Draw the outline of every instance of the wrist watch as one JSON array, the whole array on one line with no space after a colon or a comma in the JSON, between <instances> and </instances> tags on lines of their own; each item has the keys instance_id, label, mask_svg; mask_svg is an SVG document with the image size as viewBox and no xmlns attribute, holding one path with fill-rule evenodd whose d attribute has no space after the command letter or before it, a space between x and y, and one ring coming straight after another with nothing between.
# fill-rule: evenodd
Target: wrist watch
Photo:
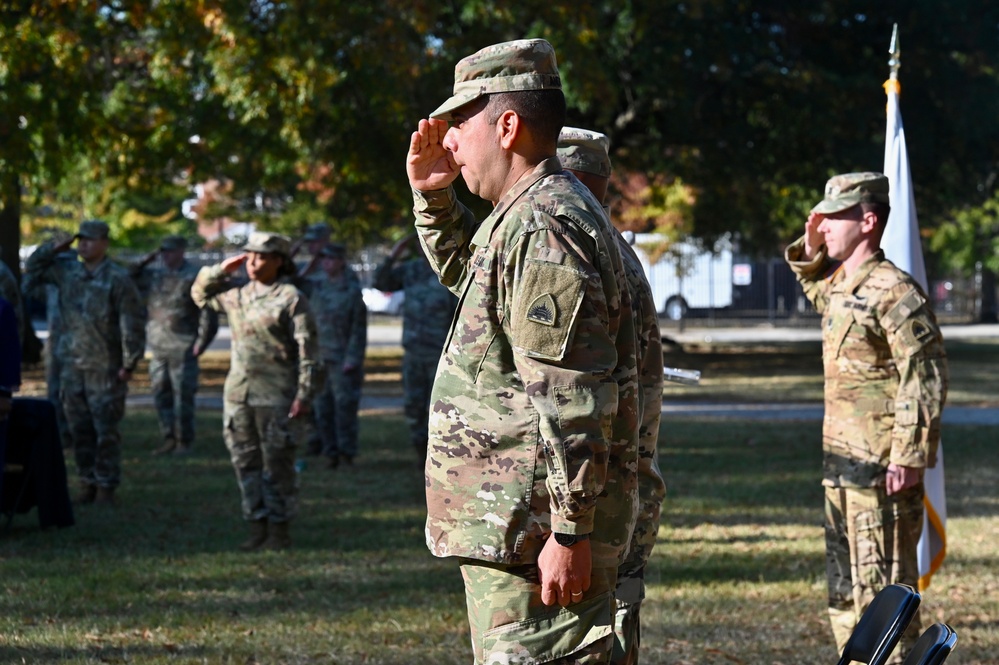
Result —
<instances>
[{"instance_id":1,"label":"wrist watch","mask_svg":"<svg viewBox=\"0 0 999 665\"><path fill-rule=\"evenodd\" d=\"M568 534L556 532L553 532L553 536L557 544L567 547L570 547L578 542L589 539L589 534Z\"/></svg>"}]
</instances>

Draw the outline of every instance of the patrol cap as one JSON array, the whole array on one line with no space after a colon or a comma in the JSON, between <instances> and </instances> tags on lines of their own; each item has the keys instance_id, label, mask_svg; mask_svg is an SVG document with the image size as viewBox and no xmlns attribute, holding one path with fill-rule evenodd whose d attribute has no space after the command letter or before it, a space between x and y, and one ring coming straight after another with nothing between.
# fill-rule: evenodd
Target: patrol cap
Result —
<instances>
[{"instance_id":1,"label":"patrol cap","mask_svg":"<svg viewBox=\"0 0 999 665\"><path fill-rule=\"evenodd\" d=\"M79 227L78 236L89 239L107 239L109 236L109 227L105 222L98 220L88 220L81 222Z\"/></svg>"},{"instance_id":2,"label":"patrol cap","mask_svg":"<svg viewBox=\"0 0 999 665\"><path fill-rule=\"evenodd\" d=\"M604 177L611 177L611 164L609 156L609 138L604 134L589 130L571 127L563 127L559 136L557 148L557 155L561 162L563 168Z\"/></svg>"},{"instance_id":3,"label":"patrol cap","mask_svg":"<svg viewBox=\"0 0 999 665\"><path fill-rule=\"evenodd\" d=\"M526 39L501 43L486 47L460 60L455 67L455 81L452 96L431 114L431 118L451 121L453 111L485 95L496 93L550 89L561 90L561 83L554 50L550 43L543 39Z\"/></svg>"},{"instance_id":4,"label":"patrol cap","mask_svg":"<svg viewBox=\"0 0 999 665\"><path fill-rule=\"evenodd\" d=\"M318 252L321 257L338 258L344 258L346 255L346 248L344 244L340 243L329 243Z\"/></svg>"},{"instance_id":5,"label":"patrol cap","mask_svg":"<svg viewBox=\"0 0 999 665\"><path fill-rule=\"evenodd\" d=\"M825 187L824 199L813 208L812 212L824 214L829 214L843 211L860 203L889 203L889 181L886 175L876 172L862 172L836 175L828 180Z\"/></svg>"},{"instance_id":6,"label":"patrol cap","mask_svg":"<svg viewBox=\"0 0 999 665\"><path fill-rule=\"evenodd\" d=\"M309 241L318 240L322 240L328 238L331 232L331 226L325 222L321 222L310 225L303 236L303 240Z\"/></svg>"},{"instance_id":7,"label":"patrol cap","mask_svg":"<svg viewBox=\"0 0 999 665\"><path fill-rule=\"evenodd\" d=\"M183 250L187 248L187 241L184 237L176 235L171 235L163 238L160 244L160 250L167 251Z\"/></svg>"},{"instance_id":8,"label":"patrol cap","mask_svg":"<svg viewBox=\"0 0 999 665\"><path fill-rule=\"evenodd\" d=\"M243 250L249 252L279 254L287 258L290 253L290 240L286 237L279 234L267 232L252 232L243 248Z\"/></svg>"}]
</instances>

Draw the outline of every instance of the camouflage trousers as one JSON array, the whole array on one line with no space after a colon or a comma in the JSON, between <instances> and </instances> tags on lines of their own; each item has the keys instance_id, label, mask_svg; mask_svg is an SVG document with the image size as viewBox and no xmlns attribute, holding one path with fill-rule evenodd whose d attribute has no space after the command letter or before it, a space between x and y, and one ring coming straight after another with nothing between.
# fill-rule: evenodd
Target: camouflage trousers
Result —
<instances>
[{"instance_id":1,"label":"camouflage trousers","mask_svg":"<svg viewBox=\"0 0 999 665\"><path fill-rule=\"evenodd\" d=\"M410 428L411 443L419 451L425 453L428 440L428 425L431 394L440 357L428 357L406 352L403 358L402 368L404 395L404 413Z\"/></svg>"},{"instance_id":2,"label":"camouflage trousers","mask_svg":"<svg viewBox=\"0 0 999 665\"><path fill-rule=\"evenodd\" d=\"M56 346L57 338L50 334L45 346L45 369L47 388L47 396L49 400L55 407L56 420L62 447L67 448L72 446L71 434L61 399L61 374L63 362L53 350Z\"/></svg>"},{"instance_id":3,"label":"camouflage trousers","mask_svg":"<svg viewBox=\"0 0 999 665\"><path fill-rule=\"evenodd\" d=\"M594 568L591 579L591 586L581 601L565 607L543 605L536 565L510 566L468 559L459 559L465 586L467 608L475 665L502 665L551 663L559 665L590 665L610 663L614 643L613 626L614 603L613 592L617 568Z\"/></svg>"},{"instance_id":4,"label":"camouflage trousers","mask_svg":"<svg viewBox=\"0 0 999 665\"><path fill-rule=\"evenodd\" d=\"M199 370L198 360L189 349L184 355L166 355L162 356L154 354L149 364L150 379L155 405L159 419L161 436L165 440L170 439L189 445L194 439L195 394L197 390Z\"/></svg>"},{"instance_id":5,"label":"camouflage trousers","mask_svg":"<svg viewBox=\"0 0 999 665\"><path fill-rule=\"evenodd\" d=\"M640 615L641 603L645 596L645 586L643 577L644 565L630 574L623 574L623 568L619 569L615 597L616 609L614 621L614 632L615 642L611 661L612 665L637 665L640 646Z\"/></svg>"},{"instance_id":6,"label":"camouflage trousers","mask_svg":"<svg viewBox=\"0 0 999 665\"><path fill-rule=\"evenodd\" d=\"M342 362L325 362L325 381L318 395L313 399L313 409L315 416L315 423L322 445L322 453L328 457L343 455L353 458L357 453L357 446L359 430L358 412L364 375L363 368L359 367L348 373L342 372Z\"/></svg>"},{"instance_id":7,"label":"camouflage trousers","mask_svg":"<svg viewBox=\"0 0 999 665\"><path fill-rule=\"evenodd\" d=\"M236 474L241 496L242 516L249 521L268 520L272 522L289 522L296 516L298 504L298 480L295 468L295 442L289 431L289 404L277 406L251 406L226 400L224 404L223 422L224 426L223 436Z\"/></svg>"},{"instance_id":8,"label":"camouflage trousers","mask_svg":"<svg viewBox=\"0 0 999 665\"><path fill-rule=\"evenodd\" d=\"M924 489L922 484L888 497L883 487L865 488L825 487L827 573L829 593L829 613L838 651L841 653L859 618L878 591L889 584L902 583L918 588L917 544L922 530ZM920 635L920 619L917 613L901 640L889 663L901 663Z\"/></svg>"},{"instance_id":9,"label":"camouflage trousers","mask_svg":"<svg viewBox=\"0 0 999 665\"><path fill-rule=\"evenodd\" d=\"M61 377L61 401L67 420L73 444L78 475L83 484L114 488L121 483L121 438L118 425L124 415L127 384L118 378L117 369L97 370L81 370L67 364L63 366Z\"/></svg>"}]
</instances>

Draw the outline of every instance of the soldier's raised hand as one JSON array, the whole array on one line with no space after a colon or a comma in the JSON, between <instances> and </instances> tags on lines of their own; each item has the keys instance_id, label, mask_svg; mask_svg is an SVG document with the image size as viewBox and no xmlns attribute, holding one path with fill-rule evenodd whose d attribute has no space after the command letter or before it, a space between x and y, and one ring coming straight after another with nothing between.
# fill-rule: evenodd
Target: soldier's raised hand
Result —
<instances>
[{"instance_id":1,"label":"soldier's raised hand","mask_svg":"<svg viewBox=\"0 0 999 665\"><path fill-rule=\"evenodd\" d=\"M448 122L441 120L423 119L419 121L418 128L411 136L411 143L407 158L407 174L411 185L415 190L426 191L444 189L455 180L460 172L450 152L444 148L443 141L448 129Z\"/></svg>"},{"instance_id":2,"label":"soldier's raised hand","mask_svg":"<svg viewBox=\"0 0 999 665\"><path fill-rule=\"evenodd\" d=\"M230 274L235 272L249 259L248 254L244 253L229 258L223 261L220 265L223 271Z\"/></svg>"},{"instance_id":3,"label":"soldier's raised hand","mask_svg":"<svg viewBox=\"0 0 999 665\"><path fill-rule=\"evenodd\" d=\"M805 226L804 259L813 259L824 243L824 235L819 231L819 227L825 217L822 213L811 212L808 217Z\"/></svg>"}]
</instances>

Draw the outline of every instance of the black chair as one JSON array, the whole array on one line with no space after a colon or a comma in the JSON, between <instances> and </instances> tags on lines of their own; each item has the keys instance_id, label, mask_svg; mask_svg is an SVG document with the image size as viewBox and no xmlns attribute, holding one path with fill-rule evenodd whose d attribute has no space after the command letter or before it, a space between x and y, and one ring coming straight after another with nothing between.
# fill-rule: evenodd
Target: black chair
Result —
<instances>
[{"instance_id":1,"label":"black chair","mask_svg":"<svg viewBox=\"0 0 999 665\"><path fill-rule=\"evenodd\" d=\"M883 665L887 661L913 617L920 604L921 597L912 587L902 584L893 584L882 588L860 618L845 647L838 665L848 665L852 661L876 665Z\"/></svg>"},{"instance_id":2,"label":"black chair","mask_svg":"<svg viewBox=\"0 0 999 665\"><path fill-rule=\"evenodd\" d=\"M945 661L957 643L957 634L949 625L941 623L935 623L922 633L902 665L940 665Z\"/></svg>"}]
</instances>

